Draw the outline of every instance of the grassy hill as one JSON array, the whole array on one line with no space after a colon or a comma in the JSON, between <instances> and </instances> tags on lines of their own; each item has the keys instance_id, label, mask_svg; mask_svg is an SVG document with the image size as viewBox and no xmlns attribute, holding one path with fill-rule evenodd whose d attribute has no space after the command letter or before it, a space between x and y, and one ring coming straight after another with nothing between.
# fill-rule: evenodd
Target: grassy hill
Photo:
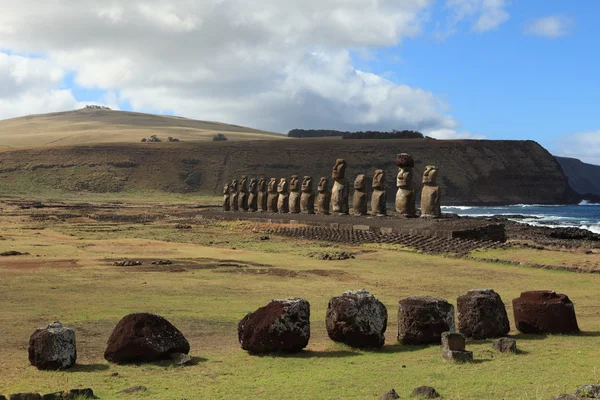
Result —
<instances>
[{"instance_id":1,"label":"grassy hill","mask_svg":"<svg viewBox=\"0 0 600 400\"><path fill-rule=\"evenodd\" d=\"M179 117L100 109L81 109L79 110L27 116L0 121L0 149L8 147L22 147L56 145L76 145L106 143L138 143L143 138L155 135L166 141L169 136L178 138L183 141L210 141L216 133L225 134L229 140L244 140L285 139L283 135L240 126L208 121L201 121Z\"/></svg>"}]
</instances>

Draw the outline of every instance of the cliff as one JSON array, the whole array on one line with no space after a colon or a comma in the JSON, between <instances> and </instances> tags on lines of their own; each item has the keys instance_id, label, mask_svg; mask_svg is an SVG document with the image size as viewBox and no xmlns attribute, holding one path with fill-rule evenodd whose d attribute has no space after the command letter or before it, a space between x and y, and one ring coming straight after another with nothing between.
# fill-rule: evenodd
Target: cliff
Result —
<instances>
[{"instance_id":1,"label":"cliff","mask_svg":"<svg viewBox=\"0 0 600 400\"><path fill-rule=\"evenodd\" d=\"M224 183L241 175L275 177L298 175L312 175L317 182L320 176L329 176L336 158L345 158L348 162L347 177L352 180L359 173L368 173L369 183L375 168L383 168L387 174L388 201L393 202L397 169L394 162L397 152L411 153L415 159L415 180L418 187L426 164L436 164L439 169L444 204L502 204L535 203L552 204L578 201L556 159L537 143L530 141L488 141L466 140L446 141L427 139L381 140L299 139L269 141L130 144L109 144L0 151L0 193L34 191L46 188L103 192L126 190L156 189L173 192L197 192L207 194L220 194Z\"/></svg>"},{"instance_id":2,"label":"cliff","mask_svg":"<svg viewBox=\"0 0 600 400\"><path fill-rule=\"evenodd\" d=\"M600 196L600 166L585 163L577 159L562 157L556 157L564 172L568 178L570 186L577 192L582 195L587 194L591 194L596 196Z\"/></svg>"}]
</instances>

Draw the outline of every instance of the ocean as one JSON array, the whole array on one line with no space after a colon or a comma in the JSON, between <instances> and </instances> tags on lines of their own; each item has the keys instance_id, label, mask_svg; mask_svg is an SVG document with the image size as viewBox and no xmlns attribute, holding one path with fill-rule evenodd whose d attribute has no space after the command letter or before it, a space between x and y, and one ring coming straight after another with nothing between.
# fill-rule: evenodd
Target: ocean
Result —
<instances>
[{"instance_id":1,"label":"ocean","mask_svg":"<svg viewBox=\"0 0 600 400\"><path fill-rule=\"evenodd\" d=\"M516 215L531 216L531 218L519 219L514 219L514 221L537 226L558 227L573 227L585 229L600 234L600 204L589 204L585 201L577 205L518 205L491 207L446 206L442 208L443 212L451 213L455 213L462 216L482 216L505 215Z\"/></svg>"}]
</instances>

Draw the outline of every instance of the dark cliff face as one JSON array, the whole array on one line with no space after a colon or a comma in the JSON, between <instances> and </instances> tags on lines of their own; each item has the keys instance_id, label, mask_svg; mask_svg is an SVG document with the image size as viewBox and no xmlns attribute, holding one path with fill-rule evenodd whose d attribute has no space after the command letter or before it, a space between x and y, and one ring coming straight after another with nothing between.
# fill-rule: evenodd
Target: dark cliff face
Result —
<instances>
[{"instance_id":1,"label":"dark cliff face","mask_svg":"<svg viewBox=\"0 0 600 400\"><path fill-rule=\"evenodd\" d=\"M322 176L331 177L331 170L337 158L344 158L348 161L347 178L352 181L358 173L366 173L369 181L376 169L385 169L388 199L394 199L397 169L395 162L396 154L403 152L410 153L415 159L414 183L420 192L422 174L426 165L433 164L439 168L439 181L442 191L442 204L511 204L526 203L557 204L577 201L556 159L537 143L530 141L480 141L476 140L442 141L425 139L395 140L363 140L312 139L306 140L138 144L134 145L106 145L19 150L0 153L0 187L5 191L10 189L10 182L28 181L33 184L72 190L109 191L128 189L156 189L170 191L194 191L221 195L223 183L246 174L250 177L288 177L292 175L312 175L315 181Z\"/></svg>"},{"instance_id":2,"label":"dark cliff face","mask_svg":"<svg viewBox=\"0 0 600 400\"><path fill-rule=\"evenodd\" d=\"M570 186L581 195L587 194L591 194L596 196L600 196L600 166L586 163L574 158L556 157L569 181Z\"/></svg>"}]
</instances>

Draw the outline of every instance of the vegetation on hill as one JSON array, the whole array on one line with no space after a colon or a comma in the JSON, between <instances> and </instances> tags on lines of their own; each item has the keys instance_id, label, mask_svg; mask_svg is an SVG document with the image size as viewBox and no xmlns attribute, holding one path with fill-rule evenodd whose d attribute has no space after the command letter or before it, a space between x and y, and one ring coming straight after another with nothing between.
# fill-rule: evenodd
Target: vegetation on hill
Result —
<instances>
[{"instance_id":1,"label":"vegetation on hill","mask_svg":"<svg viewBox=\"0 0 600 400\"><path fill-rule=\"evenodd\" d=\"M319 129L293 129L288 132L288 137L301 138L332 137L340 137L343 139L413 139L424 138L423 134L417 131L408 130L376 131L359 131L355 132Z\"/></svg>"}]
</instances>

